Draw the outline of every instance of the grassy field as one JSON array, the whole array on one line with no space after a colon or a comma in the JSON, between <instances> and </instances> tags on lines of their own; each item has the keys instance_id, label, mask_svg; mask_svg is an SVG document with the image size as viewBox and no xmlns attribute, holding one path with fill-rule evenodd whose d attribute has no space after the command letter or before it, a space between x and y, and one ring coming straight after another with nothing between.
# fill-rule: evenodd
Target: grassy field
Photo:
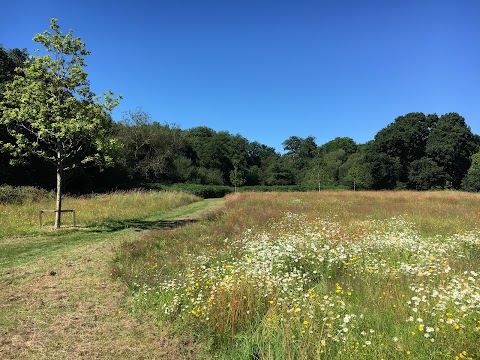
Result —
<instances>
[{"instance_id":1,"label":"grassy field","mask_svg":"<svg viewBox=\"0 0 480 360\"><path fill-rule=\"evenodd\" d=\"M228 359L434 359L479 358L480 318L480 195L456 192L323 192L319 193L245 193L227 196L225 210L199 223L167 233L151 233L139 240L126 242L118 251L112 272L127 282L133 295L128 311L154 320L174 337L194 342L203 350L198 354Z\"/></svg>"},{"instance_id":2,"label":"grassy field","mask_svg":"<svg viewBox=\"0 0 480 360\"><path fill-rule=\"evenodd\" d=\"M224 202L219 199L203 201L190 195L164 192L130 192L66 199L64 207L77 209L79 227L52 231L48 224L41 228L37 225L38 210L53 206L39 200L1 206L1 213L0 239L0 359L96 358L115 359L147 358L172 359L222 358L227 359L434 359L479 358L480 298L480 195L457 192L339 192L305 193L245 193L229 195Z\"/></svg>"},{"instance_id":3,"label":"grassy field","mask_svg":"<svg viewBox=\"0 0 480 360\"><path fill-rule=\"evenodd\" d=\"M109 359L156 358L167 359L192 358L198 352L195 344L181 343L167 336L151 320L134 317L125 310L131 302L125 284L111 278L112 260L116 250L122 242L140 241L154 233L169 232L183 221L199 219L202 213L221 205L221 201L204 201L188 194L161 192L128 192L66 200L66 205L76 206L81 227L52 231L46 226L40 230L35 220L37 216L36 211L44 207L44 202L27 201L24 205L2 205L3 214L8 213L10 222L1 217L0 258L0 359ZM30 226L24 222L28 220L32 217Z\"/></svg>"},{"instance_id":4,"label":"grassy field","mask_svg":"<svg viewBox=\"0 0 480 360\"><path fill-rule=\"evenodd\" d=\"M77 227L100 227L107 228L122 226L122 221L126 220L130 221L139 220L156 213L162 213L166 211L198 200L197 197L183 193L156 191L130 191L126 192L114 192L109 194L93 195L78 197L64 197L62 209L76 209ZM20 204L0 204L0 238L22 235L37 234L42 234L49 231L54 222L54 213L43 213L43 227L39 226L39 210L54 209L56 199L50 198L37 201L30 201ZM67 227L72 225L72 214L64 213L62 223Z\"/></svg>"}]
</instances>

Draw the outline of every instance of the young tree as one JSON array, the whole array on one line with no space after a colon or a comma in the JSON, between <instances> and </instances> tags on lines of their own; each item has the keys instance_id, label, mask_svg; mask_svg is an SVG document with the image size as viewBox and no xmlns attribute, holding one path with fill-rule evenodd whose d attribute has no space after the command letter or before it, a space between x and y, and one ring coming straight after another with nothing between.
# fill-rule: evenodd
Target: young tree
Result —
<instances>
[{"instance_id":1,"label":"young tree","mask_svg":"<svg viewBox=\"0 0 480 360\"><path fill-rule=\"evenodd\" d=\"M370 165L366 162L364 153L359 152L351 154L346 162L340 166L339 173L340 181L341 185L352 186L354 191L358 189L370 189L372 182Z\"/></svg>"},{"instance_id":2,"label":"young tree","mask_svg":"<svg viewBox=\"0 0 480 360\"><path fill-rule=\"evenodd\" d=\"M108 113L117 105L118 101L111 91L103 94L104 101L100 102L98 98L90 89L85 70L85 56L90 54L81 38L74 38L71 30L66 34L62 34L57 19L51 19L50 26L52 32L46 31L35 36L33 40L43 45L47 54L43 56L31 56L26 67L20 70L23 76L17 75L12 82L6 86L3 100L0 104L1 110L0 124L5 124L14 141L2 143L3 150L8 151L21 161L32 153L53 163L56 168L56 180L57 188L55 228L60 228L61 222L63 172L83 163L92 161L109 160L107 156L102 158L101 151L111 144L106 135L110 119ZM93 147L98 151L86 157L79 157L87 147L90 152Z\"/></svg>"},{"instance_id":3,"label":"young tree","mask_svg":"<svg viewBox=\"0 0 480 360\"><path fill-rule=\"evenodd\" d=\"M470 167L465 177L462 182L462 188L467 191L478 192L480 191L480 151L472 155L472 162Z\"/></svg>"},{"instance_id":4,"label":"young tree","mask_svg":"<svg viewBox=\"0 0 480 360\"><path fill-rule=\"evenodd\" d=\"M230 173L230 180L232 184L235 188L235 192L237 192L237 187L241 186L245 184L246 180L243 175L243 173L239 168L239 161L235 161L233 162L234 168Z\"/></svg>"}]
</instances>

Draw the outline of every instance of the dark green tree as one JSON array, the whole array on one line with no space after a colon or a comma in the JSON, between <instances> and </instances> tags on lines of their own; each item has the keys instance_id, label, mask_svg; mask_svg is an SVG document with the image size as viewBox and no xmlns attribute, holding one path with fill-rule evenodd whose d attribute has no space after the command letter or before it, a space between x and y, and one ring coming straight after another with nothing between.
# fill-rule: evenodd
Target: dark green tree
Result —
<instances>
[{"instance_id":1,"label":"dark green tree","mask_svg":"<svg viewBox=\"0 0 480 360\"><path fill-rule=\"evenodd\" d=\"M410 165L408 180L409 178L409 187L413 189L420 190L427 190L437 188L441 188L445 186L445 182L447 177L445 170L441 167L431 158L424 157L418 160L414 160Z\"/></svg>"},{"instance_id":2,"label":"dark green tree","mask_svg":"<svg viewBox=\"0 0 480 360\"><path fill-rule=\"evenodd\" d=\"M266 170L265 179L265 185L295 185L296 181L294 172L292 170L292 164L291 159L284 156L282 156L271 162Z\"/></svg>"},{"instance_id":3,"label":"dark green tree","mask_svg":"<svg viewBox=\"0 0 480 360\"><path fill-rule=\"evenodd\" d=\"M239 168L239 162L234 162L234 168L230 173L230 180L231 184L235 187L235 192L237 192L237 187L244 185L246 182L246 180L243 173Z\"/></svg>"},{"instance_id":4,"label":"dark green tree","mask_svg":"<svg viewBox=\"0 0 480 360\"><path fill-rule=\"evenodd\" d=\"M338 137L322 145L318 149L319 155L324 155L330 152L342 149L345 153L346 158L351 155L357 151L358 147L354 140L348 137Z\"/></svg>"},{"instance_id":5,"label":"dark green tree","mask_svg":"<svg viewBox=\"0 0 480 360\"><path fill-rule=\"evenodd\" d=\"M448 113L440 117L437 124L430 132L426 145L426 155L437 163L441 167L445 170L447 177L445 186L460 189L462 180L470 167L471 163L471 156L478 151L478 147L476 139L467 125L464 118L456 113Z\"/></svg>"},{"instance_id":6,"label":"dark green tree","mask_svg":"<svg viewBox=\"0 0 480 360\"><path fill-rule=\"evenodd\" d=\"M436 124L438 118L435 114L426 116L422 113L410 113L403 116L397 117L394 122L378 132L375 136L374 140L368 144L366 155L367 161L371 164L373 183L373 187L377 189L392 189L400 185L408 183L408 172L412 161L417 160L425 156L425 150L428 137L431 130Z\"/></svg>"},{"instance_id":7,"label":"dark green tree","mask_svg":"<svg viewBox=\"0 0 480 360\"><path fill-rule=\"evenodd\" d=\"M175 176L176 166L180 166L180 162L175 163L176 159L184 154L185 147L185 143L183 135L180 129L173 125L161 124L152 120L149 114L138 108L135 112L130 111L125 113L118 132L118 136L123 146L122 156L123 166L129 170L130 176L138 181L151 182L170 182Z\"/></svg>"},{"instance_id":8,"label":"dark green tree","mask_svg":"<svg viewBox=\"0 0 480 360\"><path fill-rule=\"evenodd\" d=\"M17 48L6 50L0 43L0 102L2 99L2 95L4 91L7 84L13 82L15 76L22 73L20 72L22 71L16 72L15 69L24 67L25 63L28 58L28 54L26 49L21 50Z\"/></svg>"}]
</instances>

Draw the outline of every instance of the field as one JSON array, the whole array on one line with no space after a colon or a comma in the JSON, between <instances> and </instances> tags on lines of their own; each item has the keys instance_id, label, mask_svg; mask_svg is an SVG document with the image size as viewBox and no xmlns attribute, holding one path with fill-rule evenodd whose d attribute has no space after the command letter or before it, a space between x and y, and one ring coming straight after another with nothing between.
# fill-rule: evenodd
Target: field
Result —
<instances>
[{"instance_id":1,"label":"field","mask_svg":"<svg viewBox=\"0 0 480 360\"><path fill-rule=\"evenodd\" d=\"M122 246L114 268L115 272L130 284L134 300L131 311L146 314L175 336L192 339L214 358L237 359L432 359L479 358L480 318L480 197L476 194L453 192L356 192L323 192L286 194L238 194L227 197L226 211L203 223Z\"/></svg>"},{"instance_id":2,"label":"field","mask_svg":"<svg viewBox=\"0 0 480 360\"><path fill-rule=\"evenodd\" d=\"M36 202L19 205L2 205L1 212L16 220L2 223L0 229L0 319L0 358L133 358L316 359L441 359L480 358L480 195L459 192L370 192L240 193L227 196L223 206L201 216L196 215L214 203L178 193L134 192L68 199L67 205L79 209L79 228L53 232L36 224L38 208L46 205ZM182 220L188 225L174 229Z\"/></svg>"}]
</instances>

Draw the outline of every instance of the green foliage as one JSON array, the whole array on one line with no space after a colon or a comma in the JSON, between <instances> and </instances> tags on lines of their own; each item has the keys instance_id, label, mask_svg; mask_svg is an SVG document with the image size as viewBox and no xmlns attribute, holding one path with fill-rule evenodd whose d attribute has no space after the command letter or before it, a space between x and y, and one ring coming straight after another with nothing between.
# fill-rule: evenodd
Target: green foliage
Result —
<instances>
[{"instance_id":1,"label":"green foliage","mask_svg":"<svg viewBox=\"0 0 480 360\"><path fill-rule=\"evenodd\" d=\"M375 140L369 144L367 151L367 161L371 163L372 167L373 185L375 189L391 189L395 188L397 182L407 183L408 179L408 170L411 162L425 156L425 151L426 143L430 130L435 124L437 120L437 115L432 115L426 116L422 113L410 113L404 116L397 117L393 123L378 132L375 136Z\"/></svg>"},{"instance_id":2,"label":"green foliage","mask_svg":"<svg viewBox=\"0 0 480 360\"><path fill-rule=\"evenodd\" d=\"M286 155L291 156L298 157L302 159L311 158L314 156L314 153L317 148L314 137L310 136L304 139L296 136L292 136L284 141L282 145L283 145L285 152L286 150Z\"/></svg>"},{"instance_id":3,"label":"green foliage","mask_svg":"<svg viewBox=\"0 0 480 360\"><path fill-rule=\"evenodd\" d=\"M435 161L429 158L425 157L418 160L415 160L411 163L408 178L410 183L410 187L414 188L418 190L426 190L438 188L442 188L445 184L447 176L443 168L439 166Z\"/></svg>"},{"instance_id":4,"label":"green foliage","mask_svg":"<svg viewBox=\"0 0 480 360\"><path fill-rule=\"evenodd\" d=\"M151 116L139 108L134 112L129 111L125 114L122 122L118 125L117 136L122 145L121 157L120 157L122 165L127 169L130 177L135 180L145 182L166 181L175 177L176 166L180 166L179 171L184 171L185 163L175 163L175 158L184 152L185 143L179 129L175 126L163 125L157 122L152 121Z\"/></svg>"},{"instance_id":5,"label":"green foliage","mask_svg":"<svg viewBox=\"0 0 480 360\"><path fill-rule=\"evenodd\" d=\"M198 196L204 198L219 198L223 197L227 194L234 192L233 188L228 186L214 185L188 184L175 184L171 185L155 184L148 184L146 187L159 190L170 190L183 192Z\"/></svg>"},{"instance_id":6,"label":"green foliage","mask_svg":"<svg viewBox=\"0 0 480 360\"><path fill-rule=\"evenodd\" d=\"M0 188L0 204L22 204L26 202L31 202L43 200L52 197L52 193L49 192L43 189L38 188L29 186L25 187L16 187L8 185L2 185Z\"/></svg>"},{"instance_id":7,"label":"green foliage","mask_svg":"<svg viewBox=\"0 0 480 360\"><path fill-rule=\"evenodd\" d=\"M99 102L97 97L90 89L87 74L83 69L86 65L84 57L90 54L81 38L74 38L71 30L65 36L61 31L56 19L51 19L50 26L52 32L46 31L36 35L33 40L44 46L47 55L31 56L27 65L14 79L12 83L7 84L3 100L0 104L0 125L6 126L12 138L2 142L2 148L13 156L13 160L24 161L32 154L51 162L56 166L57 188L57 214L56 227L60 226L63 171L77 166L82 163L108 161L112 159L103 152L113 145L113 140L109 139L107 131L111 121L108 114L118 103L111 91L104 93L104 103Z\"/></svg>"},{"instance_id":8,"label":"green foliage","mask_svg":"<svg viewBox=\"0 0 480 360\"><path fill-rule=\"evenodd\" d=\"M304 137L292 136L283 142L285 154L281 155L272 148L257 142L250 142L242 136L201 126L187 130L154 121L149 114L140 109L126 113L121 123L113 123L107 113L117 102L109 92L102 104L90 90L83 69L85 56L89 54L83 42L70 33L62 36L56 20L52 19L52 33L46 32L35 37L36 41L44 45L50 55L33 57L14 77L13 67L22 65L27 53L18 49L6 50L0 46L0 85L7 89L0 113L0 144L9 155L0 155L0 182L16 184L22 179L36 179L34 185L50 186L50 182L44 180L45 162L32 161L32 156L38 155L52 162L61 171L74 168L85 162L97 163L114 161L114 170L103 172L83 169L79 172L70 172L70 179L79 179L84 189L137 186L143 182L169 184L182 183L221 186L231 185L243 192L242 185L283 189L298 186L302 189L404 189L461 188L477 191L475 171L467 172L471 165L471 155L480 150L480 136L472 134L463 117L455 113L445 114L439 118L436 114L410 113L400 117L376 134L375 139L365 144L356 144L352 138L338 137L318 147L313 136ZM204 196L218 196L218 191L197 189L193 191ZM14 170L8 165L9 160L31 164ZM117 143L124 146L115 148L112 137L113 132Z\"/></svg>"},{"instance_id":9,"label":"green foliage","mask_svg":"<svg viewBox=\"0 0 480 360\"><path fill-rule=\"evenodd\" d=\"M340 178L340 183L346 186L351 187L354 191L358 189L370 189L372 184L371 172L370 165L366 162L364 153L352 153L349 157L345 163L341 165L339 170Z\"/></svg>"},{"instance_id":10,"label":"green foliage","mask_svg":"<svg viewBox=\"0 0 480 360\"><path fill-rule=\"evenodd\" d=\"M348 137L338 137L324 144L318 148L319 154L326 154L340 149L344 151L346 156L349 156L358 151L358 145L354 141L354 140Z\"/></svg>"},{"instance_id":11,"label":"green foliage","mask_svg":"<svg viewBox=\"0 0 480 360\"><path fill-rule=\"evenodd\" d=\"M456 113L449 113L440 117L437 124L431 131L426 144L426 152L427 156L434 160L438 165L444 169L447 175L447 181L453 188L458 189L471 164L471 157L478 149L476 140L470 129L467 125L464 118Z\"/></svg>"},{"instance_id":12,"label":"green foliage","mask_svg":"<svg viewBox=\"0 0 480 360\"><path fill-rule=\"evenodd\" d=\"M2 143L4 149L21 159L32 153L48 160L65 168L73 166L72 162L79 160L74 157L93 142L99 147L105 146L102 142L106 136L105 130L109 121L106 112L112 109L117 103L110 93L105 95L105 102L101 104L90 90L87 75L83 70L85 66L84 57L89 54L81 40L73 37L71 31L64 36L61 32L56 19L52 19L51 24L52 33L46 31L35 36L34 40L44 46L49 54L42 56L31 56L28 63L21 76L17 75L11 84L7 84L2 105L3 112L0 123L6 125L9 132L13 137L13 141ZM80 160L85 162L99 158L101 154L94 154Z\"/></svg>"},{"instance_id":13,"label":"green foliage","mask_svg":"<svg viewBox=\"0 0 480 360\"><path fill-rule=\"evenodd\" d=\"M237 191L237 187L244 185L246 183L246 179L244 177L243 173L238 167L238 163L236 163L234 164L234 168L230 173L230 180L232 184L235 188L235 191Z\"/></svg>"},{"instance_id":14,"label":"green foliage","mask_svg":"<svg viewBox=\"0 0 480 360\"><path fill-rule=\"evenodd\" d=\"M480 152L473 154L472 157L472 162L467 174L462 183L462 188L467 191L478 192L480 191Z\"/></svg>"},{"instance_id":15,"label":"green foliage","mask_svg":"<svg viewBox=\"0 0 480 360\"><path fill-rule=\"evenodd\" d=\"M27 59L28 55L26 49L21 50L17 48L8 50L4 49L0 43L0 101L2 98L2 94L5 88L6 84L11 83L15 76L15 69L23 67L24 63Z\"/></svg>"}]
</instances>

